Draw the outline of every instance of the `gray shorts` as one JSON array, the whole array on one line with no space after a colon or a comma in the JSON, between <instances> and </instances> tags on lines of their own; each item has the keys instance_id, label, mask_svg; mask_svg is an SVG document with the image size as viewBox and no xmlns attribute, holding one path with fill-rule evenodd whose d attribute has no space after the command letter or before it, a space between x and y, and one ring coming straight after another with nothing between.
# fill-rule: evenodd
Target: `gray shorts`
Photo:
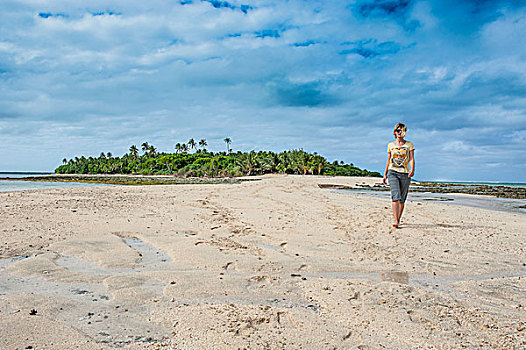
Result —
<instances>
[{"instance_id":1,"label":"gray shorts","mask_svg":"<svg viewBox=\"0 0 526 350\"><path fill-rule=\"evenodd\" d=\"M405 203L407 197L409 186L412 178L409 178L407 173L402 173L389 169L387 175L390 188L392 201L400 201L401 203Z\"/></svg>"}]
</instances>

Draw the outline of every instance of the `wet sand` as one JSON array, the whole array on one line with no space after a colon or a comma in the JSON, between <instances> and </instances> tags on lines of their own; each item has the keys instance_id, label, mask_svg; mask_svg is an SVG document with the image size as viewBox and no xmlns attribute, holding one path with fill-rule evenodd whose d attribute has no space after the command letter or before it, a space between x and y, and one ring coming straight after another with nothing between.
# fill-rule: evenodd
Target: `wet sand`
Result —
<instances>
[{"instance_id":1,"label":"wet sand","mask_svg":"<svg viewBox=\"0 0 526 350\"><path fill-rule=\"evenodd\" d=\"M126 349L370 349L470 348L526 349L526 215L426 201L408 203L401 229L392 229L390 202L383 198L344 194L317 187L321 182L351 186L376 183L379 179L288 176L266 176L257 181L236 184L77 188L0 193L0 227L2 234L0 269L0 349L102 349L120 347Z\"/></svg>"},{"instance_id":2,"label":"wet sand","mask_svg":"<svg viewBox=\"0 0 526 350\"><path fill-rule=\"evenodd\" d=\"M467 207L472 207L512 213L526 214L526 199L501 198L485 195L470 195L455 193L439 193L411 192L408 199L408 203L420 203L429 201L440 202L446 205L455 205ZM335 191L342 194L370 196L389 200L390 196L390 191L376 191L365 190L361 188L355 188L353 189L336 189Z\"/></svg>"}]
</instances>

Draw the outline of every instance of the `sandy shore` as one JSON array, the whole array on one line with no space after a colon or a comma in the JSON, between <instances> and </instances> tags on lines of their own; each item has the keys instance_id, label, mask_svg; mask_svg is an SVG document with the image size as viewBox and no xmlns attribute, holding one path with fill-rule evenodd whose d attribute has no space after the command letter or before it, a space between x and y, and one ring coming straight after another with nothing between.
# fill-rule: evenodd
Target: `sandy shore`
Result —
<instances>
[{"instance_id":1,"label":"sandy shore","mask_svg":"<svg viewBox=\"0 0 526 350\"><path fill-rule=\"evenodd\" d=\"M0 227L1 231L0 264L0 349L103 349L119 347L126 349L453 349L465 348L526 349L526 215L433 203L408 203L401 230L392 229L390 203L384 199L342 193L317 187L322 183L349 185L377 183L379 179L287 176L265 176L259 181L236 184L74 188L0 193Z\"/></svg>"}]
</instances>

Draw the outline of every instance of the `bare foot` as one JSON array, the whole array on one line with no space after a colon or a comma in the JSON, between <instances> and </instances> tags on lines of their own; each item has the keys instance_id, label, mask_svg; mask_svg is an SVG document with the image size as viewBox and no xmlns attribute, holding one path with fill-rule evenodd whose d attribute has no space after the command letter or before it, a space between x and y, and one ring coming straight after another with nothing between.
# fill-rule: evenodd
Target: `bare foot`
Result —
<instances>
[{"instance_id":1,"label":"bare foot","mask_svg":"<svg viewBox=\"0 0 526 350\"><path fill-rule=\"evenodd\" d=\"M400 225L396 224L391 225L395 228L399 228L399 226Z\"/></svg>"}]
</instances>

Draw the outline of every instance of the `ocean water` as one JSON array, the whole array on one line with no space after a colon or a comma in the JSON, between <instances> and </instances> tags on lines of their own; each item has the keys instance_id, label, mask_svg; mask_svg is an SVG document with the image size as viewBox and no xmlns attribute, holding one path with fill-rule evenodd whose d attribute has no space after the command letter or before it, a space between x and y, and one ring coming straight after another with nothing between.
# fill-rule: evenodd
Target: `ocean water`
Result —
<instances>
[{"instance_id":1,"label":"ocean water","mask_svg":"<svg viewBox=\"0 0 526 350\"><path fill-rule=\"evenodd\" d=\"M470 185L483 185L496 186L500 186L519 187L526 188L526 183L518 183L496 182L470 182L448 181L429 181L421 180L421 182L425 182L442 183L449 184ZM420 180L414 180L418 182Z\"/></svg>"},{"instance_id":2,"label":"ocean water","mask_svg":"<svg viewBox=\"0 0 526 350\"><path fill-rule=\"evenodd\" d=\"M0 172L0 178L20 178L37 176L54 174L50 172Z\"/></svg>"},{"instance_id":3,"label":"ocean water","mask_svg":"<svg viewBox=\"0 0 526 350\"><path fill-rule=\"evenodd\" d=\"M112 186L116 185L102 184L97 184L73 182L52 182L30 181L2 180L0 180L0 192L11 191L16 191L31 190L55 188L72 188L79 187ZM0 172L0 178L22 178L50 174L52 173L20 172Z\"/></svg>"},{"instance_id":4,"label":"ocean water","mask_svg":"<svg viewBox=\"0 0 526 350\"><path fill-rule=\"evenodd\" d=\"M498 198L491 196L467 196L462 194L448 193L427 193L409 192L408 198L408 202L434 202L446 205L456 205L480 208L496 211L501 211L519 214L526 214L526 199ZM358 188L356 189L348 189L334 190L336 193L385 198L387 203L390 199L390 191L375 191Z\"/></svg>"}]
</instances>

